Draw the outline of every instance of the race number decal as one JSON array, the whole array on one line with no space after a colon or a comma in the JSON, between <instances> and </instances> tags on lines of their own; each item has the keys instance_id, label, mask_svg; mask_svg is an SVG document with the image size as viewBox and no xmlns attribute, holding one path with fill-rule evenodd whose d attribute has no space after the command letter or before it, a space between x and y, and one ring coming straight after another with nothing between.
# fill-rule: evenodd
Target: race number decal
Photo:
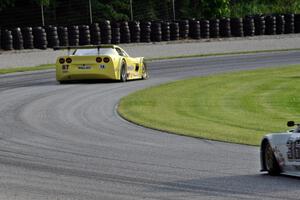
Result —
<instances>
[{"instance_id":1,"label":"race number decal","mask_svg":"<svg viewBox=\"0 0 300 200\"><path fill-rule=\"evenodd\" d=\"M287 155L288 160L293 161L300 161L300 138L295 139L297 140L289 139L287 142L287 146L288 150Z\"/></svg>"}]
</instances>

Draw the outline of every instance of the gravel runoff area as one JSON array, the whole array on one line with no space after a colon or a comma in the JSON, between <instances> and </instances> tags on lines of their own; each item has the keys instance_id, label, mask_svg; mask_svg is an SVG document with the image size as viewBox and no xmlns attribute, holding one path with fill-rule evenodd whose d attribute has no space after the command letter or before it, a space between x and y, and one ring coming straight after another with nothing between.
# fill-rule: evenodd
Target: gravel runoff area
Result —
<instances>
[{"instance_id":1,"label":"gravel runoff area","mask_svg":"<svg viewBox=\"0 0 300 200\"><path fill-rule=\"evenodd\" d=\"M168 57L190 55L194 55L218 53L229 53L234 52L255 51L272 50L291 49L296 49L300 48L300 34L288 34L290 35L261 36L238 38L217 39L205 40L183 40L170 42L150 43L128 44L121 44L120 46L124 48L131 56L143 56L147 58L153 58ZM0 68L7 68L29 66L35 66L43 64L51 64L55 62L57 56L66 54L68 52L54 51L52 49L42 50L35 50L9 51L0 51Z\"/></svg>"}]
</instances>

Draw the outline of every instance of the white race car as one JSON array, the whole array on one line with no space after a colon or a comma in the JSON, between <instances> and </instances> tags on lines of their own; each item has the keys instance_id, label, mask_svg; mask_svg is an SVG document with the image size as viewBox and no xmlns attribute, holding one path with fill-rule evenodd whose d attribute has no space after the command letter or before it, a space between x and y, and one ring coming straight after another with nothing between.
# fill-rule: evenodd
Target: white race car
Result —
<instances>
[{"instance_id":1,"label":"white race car","mask_svg":"<svg viewBox=\"0 0 300 200\"><path fill-rule=\"evenodd\" d=\"M261 147L261 165L262 171L267 171L271 175L275 175L284 174L289 175L296 176L300 177L300 124L296 124L292 121L290 121L286 124L290 127L297 126L295 129L287 131L286 133L269 134L265 136L262 140Z\"/></svg>"}]
</instances>

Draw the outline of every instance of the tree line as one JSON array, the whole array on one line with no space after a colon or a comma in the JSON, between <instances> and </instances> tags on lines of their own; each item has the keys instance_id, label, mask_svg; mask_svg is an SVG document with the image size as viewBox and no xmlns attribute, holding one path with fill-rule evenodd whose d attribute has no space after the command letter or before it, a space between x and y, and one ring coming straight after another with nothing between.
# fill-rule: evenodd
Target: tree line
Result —
<instances>
[{"instance_id":1,"label":"tree line","mask_svg":"<svg viewBox=\"0 0 300 200\"><path fill-rule=\"evenodd\" d=\"M89 14L89 7L91 3L93 20L97 21L102 19L115 20L130 20L132 15L134 20L172 20L175 14L176 19L181 19L204 18L208 19L212 18L229 17L241 17L246 15L263 14L290 13L298 13L300 10L300 0L130 0L46 0L0 0L0 18L2 13L5 13L5 16L22 12L26 13L33 12L29 8L36 6L36 16L40 15L38 8L42 5L45 10L45 14L49 21L53 20L54 22L77 23L76 19L80 20L84 19L85 23L88 22ZM132 2L132 14L131 10L130 2ZM175 13L173 11L173 1L174 5Z\"/></svg>"}]
</instances>

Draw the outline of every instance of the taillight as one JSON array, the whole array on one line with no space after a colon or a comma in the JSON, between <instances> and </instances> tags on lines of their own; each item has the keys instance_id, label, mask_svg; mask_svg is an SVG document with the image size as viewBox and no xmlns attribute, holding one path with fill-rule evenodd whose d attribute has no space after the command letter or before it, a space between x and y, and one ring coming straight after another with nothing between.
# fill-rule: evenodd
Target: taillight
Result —
<instances>
[{"instance_id":1,"label":"taillight","mask_svg":"<svg viewBox=\"0 0 300 200\"><path fill-rule=\"evenodd\" d=\"M65 63L65 59L64 58L60 58L59 61L60 65L61 64Z\"/></svg>"},{"instance_id":2,"label":"taillight","mask_svg":"<svg viewBox=\"0 0 300 200\"><path fill-rule=\"evenodd\" d=\"M71 58L67 58L66 61L67 63L71 63L72 61L72 59Z\"/></svg>"},{"instance_id":3,"label":"taillight","mask_svg":"<svg viewBox=\"0 0 300 200\"><path fill-rule=\"evenodd\" d=\"M107 57L106 57L102 60L106 63L107 63L111 60Z\"/></svg>"},{"instance_id":4,"label":"taillight","mask_svg":"<svg viewBox=\"0 0 300 200\"><path fill-rule=\"evenodd\" d=\"M97 57L96 60L97 63L101 63L102 62L102 58L101 57Z\"/></svg>"}]
</instances>

